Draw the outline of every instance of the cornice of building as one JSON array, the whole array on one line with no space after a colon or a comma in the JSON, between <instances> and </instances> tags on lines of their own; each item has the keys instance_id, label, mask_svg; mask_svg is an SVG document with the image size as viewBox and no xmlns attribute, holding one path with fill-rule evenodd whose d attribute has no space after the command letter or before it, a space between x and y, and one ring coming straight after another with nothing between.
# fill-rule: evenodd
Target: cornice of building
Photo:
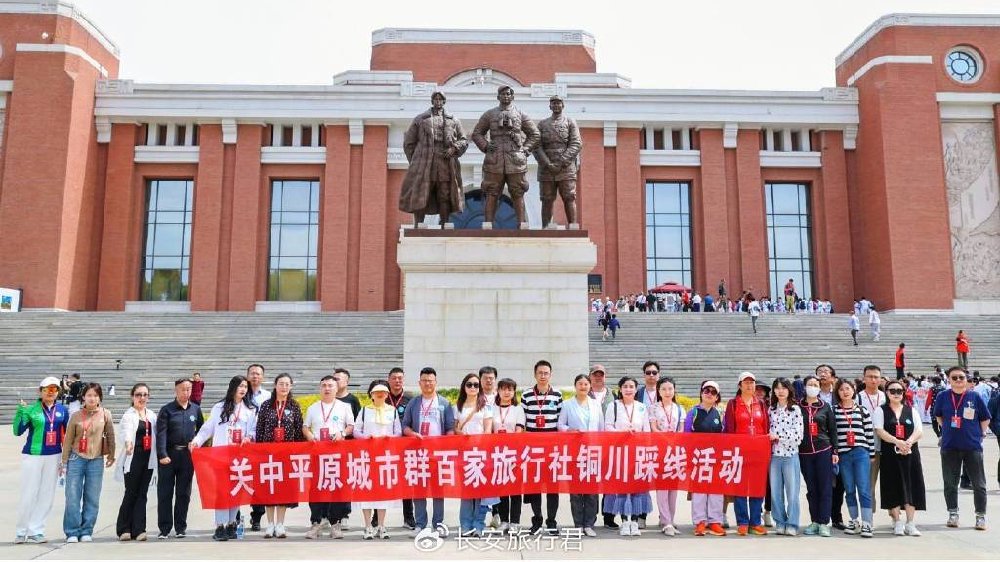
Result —
<instances>
[{"instance_id":1,"label":"cornice of building","mask_svg":"<svg viewBox=\"0 0 1000 562\"><path fill-rule=\"evenodd\" d=\"M102 46L116 57L120 54L118 47L89 17L69 2L61 0L0 0L0 14L26 14L55 15L71 18L79 24L100 42Z\"/></svg>"},{"instance_id":2,"label":"cornice of building","mask_svg":"<svg viewBox=\"0 0 1000 562\"><path fill-rule=\"evenodd\" d=\"M871 24L843 51L836 58L836 66L840 66L851 57L881 31L890 27L902 26L943 27L1000 27L1000 14L918 14L894 13L883 16Z\"/></svg>"},{"instance_id":3,"label":"cornice of building","mask_svg":"<svg viewBox=\"0 0 1000 562\"><path fill-rule=\"evenodd\" d=\"M383 44L415 44L424 43L447 44L514 44L529 45L534 44L557 45L580 45L593 49L595 45L595 37L588 32L581 30L467 29L394 28L381 28L372 32L372 47Z\"/></svg>"}]
</instances>

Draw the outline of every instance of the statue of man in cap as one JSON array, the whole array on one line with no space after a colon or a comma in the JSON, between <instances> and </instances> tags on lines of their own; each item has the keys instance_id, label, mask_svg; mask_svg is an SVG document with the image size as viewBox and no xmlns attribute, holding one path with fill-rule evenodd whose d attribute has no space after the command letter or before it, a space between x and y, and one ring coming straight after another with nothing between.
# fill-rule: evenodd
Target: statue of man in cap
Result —
<instances>
[{"instance_id":1,"label":"statue of man in cap","mask_svg":"<svg viewBox=\"0 0 1000 562\"><path fill-rule=\"evenodd\" d=\"M519 227L527 222L523 195L528 190L527 173L527 155L533 151L540 139L538 128L528 116L513 105L514 91L510 86L501 86L498 90L499 105L483 114L472 132L471 139L484 154L482 190L486 196L485 222L493 223L499 199L506 184L512 200Z\"/></svg>"},{"instance_id":2,"label":"statue of man in cap","mask_svg":"<svg viewBox=\"0 0 1000 562\"><path fill-rule=\"evenodd\" d=\"M578 224L576 198L577 176L577 158L582 148L582 139L575 120L563 115L564 101L557 95L550 98L549 105L552 115L540 121L538 125L541 137L540 145L533 151L538 164L538 179L540 183L540 195L542 206L542 228L547 227L552 220L553 206L557 193L562 200L568 224Z\"/></svg>"},{"instance_id":3,"label":"statue of man in cap","mask_svg":"<svg viewBox=\"0 0 1000 562\"><path fill-rule=\"evenodd\" d=\"M459 158L467 151L468 142L460 121L444 110L446 96L438 91L431 95L432 107L414 118L404 137L403 147L409 166L401 187L399 206L400 211L414 214L415 225L421 223L427 214L439 214L442 226L448 222L451 213L461 212L465 206Z\"/></svg>"}]
</instances>

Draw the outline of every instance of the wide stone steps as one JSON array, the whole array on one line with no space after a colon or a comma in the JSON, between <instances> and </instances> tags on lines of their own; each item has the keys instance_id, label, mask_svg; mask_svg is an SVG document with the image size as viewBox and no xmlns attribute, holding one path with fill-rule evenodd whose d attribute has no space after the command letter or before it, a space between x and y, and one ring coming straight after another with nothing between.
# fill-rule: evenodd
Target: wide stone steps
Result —
<instances>
[{"instance_id":1,"label":"wide stone steps","mask_svg":"<svg viewBox=\"0 0 1000 562\"><path fill-rule=\"evenodd\" d=\"M267 380L284 371L303 383L296 391L312 394L314 382L340 365L352 371L352 387L365 390L369 381L402 364L403 313L199 313L189 314L55 313L31 312L0 316L0 392L10 398L0 402L0 421L9 421L17 396L34 397L34 387L42 377L80 371L84 380L116 385L117 396L105 401L118 415L128 404L127 391L137 380L150 384L157 405L172 398L172 380L199 370L207 382L206 403L220 399L230 376L243 373L247 364L260 361L268 368ZM765 379L811 373L818 363L830 363L842 374L857 376L865 364L878 364L892 377L894 352L899 342L907 342L908 371L929 375L934 364L949 365L955 363L954 338L959 328L967 331L972 341L971 366L989 377L1000 371L1000 324L994 317L942 314L920 315L883 314L882 342L871 343L865 317L859 347L851 345L846 315L795 315L765 314L759 322L759 334L753 335L746 314L692 313L623 313L617 340L604 342L593 315L590 328L590 363L602 363L608 368L610 383L627 374L641 379L641 365L647 358L659 361L664 372L674 376L682 393L693 394L702 379L717 378L727 393L734 390L737 373L748 369ZM565 373L555 364L555 385L569 387L575 373ZM527 385L531 373L500 373ZM408 383L415 387L416 373L408 373Z\"/></svg>"}]
</instances>

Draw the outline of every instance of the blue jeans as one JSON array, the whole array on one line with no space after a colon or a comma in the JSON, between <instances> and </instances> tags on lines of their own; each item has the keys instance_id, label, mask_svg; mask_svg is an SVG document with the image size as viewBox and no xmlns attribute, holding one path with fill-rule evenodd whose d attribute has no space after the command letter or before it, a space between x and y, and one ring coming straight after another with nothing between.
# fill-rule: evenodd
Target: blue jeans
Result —
<instances>
[{"instance_id":1,"label":"blue jeans","mask_svg":"<svg viewBox=\"0 0 1000 562\"><path fill-rule=\"evenodd\" d=\"M66 503L64 513L63 526L66 537L79 537L92 535L98 514L104 469L104 458L86 459L79 456L74 452L70 454L66 469L65 482Z\"/></svg>"},{"instance_id":2,"label":"blue jeans","mask_svg":"<svg viewBox=\"0 0 1000 562\"><path fill-rule=\"evenodd\" d=\"M485 516L488 508L481 503L481 499L463 499L460 503L459 521L460 525L460 531L463 532L471 530L475 530L482 533L485 526Z\"/></svg>"},{"instance_id":3,"label":"blue jeans","mask_svg":"<svg viewBox=\"0 0 1000 562\"><path fill-rule=\"evenodd\" d=\"M737 525L761 526L762 522L762 514L763 498L733 497L735 516L736 514Z\"/></svg>"},{"instance_id":4,"label":"blue jeans","mask_svg":"<svg viewBox=\"0 0 1000 562\"><path fill-rule=\"evenodd\" d=\"M859 513L859 501L861 510L861 521L872 523L872 501L870 489L870 477L871 463L867 448L855 447L839 456L840 473L844 486L849 513L852 520L857 520Z\"/></svg>"},{"instance_id":5,"label":"blue jeans","mask_svg":"<svg viewBox=\"0 0 1000 562\"><path fill-rule=\"evenodd\" d=\"M428 528L427 499L414 499L414 511L415 525L417 529ZM432 498L432 512L431 527L435 529L443 522L444 512L444 498Z\"/></svg>"},{"instance_id":6,"label":"blue jeans","mask_svg":"<svg viewBox=\"0 0 1000 562\"><path fill-rule=\"evenodd\" d=\"M800 464L798 454L787 457L772 456L769 469L769 476L771 492L772 512L776 527L780 529L786 527L790 527L797 530L799 526L800 508L799 498L800 480Z\"/></svg>"}]
</instances>

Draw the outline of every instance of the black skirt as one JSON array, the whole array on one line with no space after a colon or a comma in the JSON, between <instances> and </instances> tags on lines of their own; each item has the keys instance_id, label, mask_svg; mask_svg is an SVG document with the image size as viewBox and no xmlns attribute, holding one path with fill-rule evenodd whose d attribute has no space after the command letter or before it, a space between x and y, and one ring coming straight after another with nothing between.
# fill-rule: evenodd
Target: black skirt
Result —
<instances>
[{"instance_id":1,"label":"black skirt","mask_svg":"<svg viewBox=\"0 0 1000 562\"><path fill-rule=\"evenodd\" d=\"M920 512L926 510L926 495L921 461L918 446L914 444L909 455L898 455L891 444L883 442L880 463L880 470L879 481L881 506L885 509L902 508L906 505L910 505Z\"/></svg>"}]
</instances>

